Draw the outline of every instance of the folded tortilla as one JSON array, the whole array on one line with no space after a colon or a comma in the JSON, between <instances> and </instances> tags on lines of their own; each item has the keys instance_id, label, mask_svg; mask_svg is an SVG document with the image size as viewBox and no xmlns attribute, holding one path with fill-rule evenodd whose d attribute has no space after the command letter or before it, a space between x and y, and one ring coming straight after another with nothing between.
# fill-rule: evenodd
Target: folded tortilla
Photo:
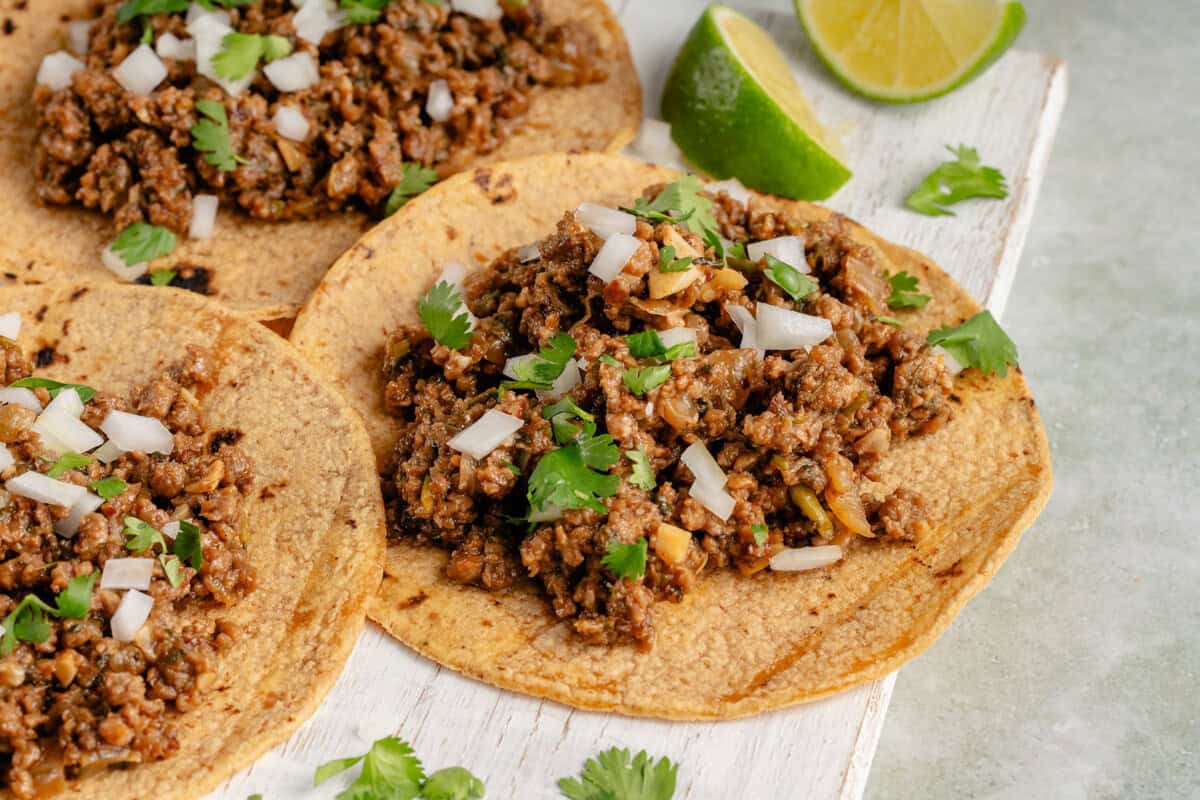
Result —
<instances>
[{"instance_id":1,"label":"folded tortilla","mask_svg":"<svg viewBox=\"0 0 1200 800\"><path fill-rule=\"evenodd\" d=\"M184 359L188 344L211 350L219 367L219 382L197 400L209 430L240 430L239 447L253 464L254 482L242 504L247 557L257 574L257 585L234 608L211 610L198 603L183 606L181 619L212 613L237 625L235 644L217 658L217 680L196 708L178 715L179 750L169 758L90 774L72 784L88 798L187 798L201 796L283 740L311 715L340 672L363 625L367 602L379 585L384 544L383 508L368 439L358 416L282 340L251 319L230 313L213 302L178 289L57 283L34 287L0 288L0 309L22 313L21 345L26 352L52 346L55 358L37 375L90 385L112 394L126 394Z\"/></svg>"},{"instance_id":2,"label":"folded tortilla","mask_svg":"<svg viewBox=\"0 0 1200 800\"><path fill-rule=\"evenodd\" d=\"M64 15L77 19L86 17L88 0L39 0L5 11L15 26L11 34L0 37L0 217L5 223L4 247L0 247L0 278L8 282L33 283L72 277L117 281L101 264L100 253L116 236L111 217L79 208L39 205L34 192L34 145L38 115L32 99L36 73L44 55L66 47ZM211 241L185 241L173 255L154 262L154 268L204 267L193 287L258 320L291 319L332 263L375 222L362 213L342 213L313 221L265 222L228 210L221 212ZM641 89L623 32L605 0L543 0L549 22L571 18L591 27L605 52L610 75L606 82L570 88L539 89L534 95L522 128L480 163L559 151L620 149L637 131L642 115Z\"/></svg>"},{"instance_id":3,"label":"folded tortilla","mask_svg":"<svg viewBox=\"0 0 1200 800\"><path fill-rule=\"evenodd\" d=\"M1051 465L1045 432L1019 368L1001 379L970 370L955 379L956 409L948 423L935 433L910 439L889 451L873 494L884 495L901 483L924 497L932 529L919 545L890 541L855 542L843 561L828 569L788 574L765 571L745 578L735 570L706 571L682 602L655 604L657 638L651 652L640 652L632 645L590 646L554 618L540 590L529 582L495 593L453 583L443 576L446 552L406 541L389 541L385 580L368 614L400 640L445 666L502 687L584 708L678 719L716 719L742 716L817 698L886 675L928 648L967 601L988 582L1045 503L1051 489ZM361 240L334 266L298 319L291 338L313 365L327 374L365 418L376 455L384 463L398 435L397 422L383 411L383 350L388 330L417 321L416 304L448 260L477 265L550 234L563 214L585 200L610 206L628 205L648 186L676 179L677 172L611 156L583 154L532 158L459 175L422 196ZM958 324L979 311L979 305L941 269L923 256L854 226L855 238L878 250L882 264L914 274L933 299L924 309L905 315L906 326L922 331ZM750 209L772 209L796 221L826 219L832 212L819 206L755 194Z\"/></svg>"}]
</instances>

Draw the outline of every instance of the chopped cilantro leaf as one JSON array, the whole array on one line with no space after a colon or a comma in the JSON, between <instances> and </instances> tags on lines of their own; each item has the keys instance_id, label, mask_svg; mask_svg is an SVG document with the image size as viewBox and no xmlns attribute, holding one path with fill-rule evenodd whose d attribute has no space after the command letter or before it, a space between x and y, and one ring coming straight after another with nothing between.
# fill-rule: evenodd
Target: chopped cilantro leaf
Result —
<instances>
[{"instance_id":1,"label":"chopped cilantro leaf","mask_svg":"<svg viewBox=\"0 0 1200 800\"><path fill-rule=\"evenodd\" d=\"M527 496L532 511L543 511L555 509L591 509L604 514L606 509L601 499L616 495L620 481L618 476L604 473L619 459L619 453L609 434L593 437L581 437L568 445L549 452L542 457L529 478Z\"/></svg>"},{"instance_id":2,"label":"chopped cilantro leaf","mask_svg":"<svg viewBox=\"0 0 1200 800\"><path fill-rule=\"evenodd\" d=\"M539 352L536 357L517 362L514 369L518 379L501 383L501 389L547 390L551 388L562 373L568 361L574 356L576 348L575 340L568 334L559 331Z\"/></svg>"},{"instance_id":3,"label":"chopped cilantro leaf","mask_svg":"<svg viewBox=\"0 0 1200 800\"><path fill-rule=\"evenodd\" d=\"M687 270L695 259L692 257L676 258L676 250L674 246L667 245L660 249L659 272L666 273L681 272Z\"/></svg>"},{"instance_id":4,"label":"chopped cilantro leaf","mask_svg":"<svg viewBox=\"0 0 1200 800\"><path fill-rule=\"evenodd\" d=\"M104 500L108 500L125 492L127 488L126 482L119 478L111 476L89 484L89 488Z\"/></svg>"},{"instance_id":5,"label":"chopped cilantro leaf","mask_svg":"<svg viewBox=\"0 0 1200 800\"><path fill-rule=\"evenodd\" d=\"M678 765L674 765L665 756L656 762L643 751L632 757L629 750L613 748L599 754L585 763L580 779L566 778L560 779L557 786L568 800L671 800L674 795Z\"/></svg>"},{"instance_id":6,"label":"chopped cilantro leaf","mask_svg":"<svg viewBox=\"0 0 1200 800\"><path fill-rule=\"evenodd\" d=\"M694 233L704 236L707 231L719 229L712 211L712 201L701 194L702 187L698 178L693 175L686 175L676 181L666 185L653 201L647 201L643 198L638 198L633 207L622 209L629 213L655 221L667 221L683 225ZM675 212L677 216L671 216L666 212Z\"/></svg>"},{"instance_id":7,"label":"chopped cilantro leaf","mask_svg":"<svg viewBox=\"0 0 1200 800\"><path fill-rule=\"evenodd\" d=\"M57 615L58 612L35 595L29 593L1 623L4 630L0 645L0 656L7 655L12 652L18 642L44 643L49 637L51 630L47 615Z\"/></svg>"},{"instance_id":8,"label":"chopped cilantro leaf","mask_svg":"<svg viewBox=\"0 0 1200 800\"><path fill-rule=\"evenodd\" d=\"M456 350L461 350L469 343L471 336L471 320L458 289L452 284L442 280L434 286L418 301L418 314L428 331L438 343Z\"/></svg>"},{"instance_id":9,"label":"chopped cilantro leaf","mask_svg":"<svg viewBox=\"0 0 1200 800\"><path fill-rule=\"evenodd\" d=\"M184 577L182 564L178 556L171 554L166 554L158 556L160 563L169 582L172 587L178 587L183 581Z\"/></svg>"},{"instance_id":10,"label":"chopped cilantro leaf","mask_svg":"<svg viewBox=\"0 0 1200 800\"><path fill-rule=\"evenodd\" d=\"M706 244L714 249L716 259L725 264L728 258L747 259L746 245L734 242L726 242L716 228L705 231L702 235Z\"/></svg>"},{"instance_id":11,"label":"chopped cilantro leaf","mask_svg":"<svg viewBox=\"0 0 1200 800\"><path fill-rule=\"evenodd\" d=\"M120 233L111 245L111 249L129 266L144 263L169 254L176 249L177 241L175 234L166 228L139 222L131 224Z\"/></svg>"},{"instance_id":12,"label":"chopped cilantro leaf","mask_svg":"<svg viewBox=\"0 0 1200 800\"><path fill-rule=\"evenodd\" d=\"M644 449L640 446L635 449L626 451L625 456L634 464L630 477L630 481L633 485L646 491L652 491L657 485L655 474Z\"/></svg>"},{"instance_id":13,"label":"chopped cilantro leaf","mask_svg":"<svg viewBox=\"0 0 1200 800\"><path fill-rule=\"evenodd\" d=\"M658 332L652 329L648 329L639 333L630 335L625 338L631 354L636 358L641 359L651 358L663 361L672 361L682 358L696 357L696 347L694 342L686 341L667 348ZM618 361L614 366L622 366Z\"/></svg>"},{"instance_id":14,"label":"chopped cilantro leaf","mask_svg":"<svg viewBox=\"0 0 1200 800\"><path fill-rule=\"evenodd\" d=\"M769 254L765 256L767 266L763 271L764 275L783 290L794 300L798 301L818 290L817 282L794 267Z\"/></svg>"},{"instance_id":15,"label":"chopped cilantro leaf","mask_svg":"<svg viewBox=\"0 0 1200 800\"><path fill-rule=\"evenodd\" d=\"M612 571L620 579L634 579L641 578L645 573L647 549L647 540L643 536L638 542L631 544L625 544L610 542L606 552L602 559L602 563Z\"/></svg>"},{"instance_id":16,"label":"chopped cilantro leaf","mask_svg":"<svg viewBox=\"0 0 1200 800\"><path fill-rule=\"evenodd\" d=\"M176 270L164 269L155 270L150 273L150 283L154 286L161 286L168 285L174 280L177 275Z\"/></svg>"},{"instance_id":17,"label":"chopped cilantro leaf","mask_svg":"<svg viewBox=\"0 0 1200 800\"><path fill-rule=\"evenodd\" d=\"M94 458L74 452L62 453L46 473L47 477L54 478L58 478L67 471L87 466L94 462Z\"/></svg>"},{"instance_id":18,"label":"chopped cilantro leaf","mask_svg":"<svg viewBox=\"0 0 1200 800\"><path fill-rule=\"evenodd\" d=\"M627 368L622 375L624 384L636 396L641 397L650 391L664 383L671 376L671 368L669 364L652 366Z\"/></svg>"},{"instance_id":19,"label":"chopped cilantro leaf","mask_svg":"<svg viewBox=\"0 0 1200 800\"><path fill-rule=\"evenodd\" d=\"M995 320L990 311L985 310L980 312L955 328L945 327L931 331L927 340L929 345L943 347L963 366L976 368L985 374L995 374L1005 378L1008 366L1017 364L1018 356L1016 346Z\"/></svg>"},{"instance_id":20,"label":"chopped cilantro leaf","mask_svg":"<svg viewBox=\"0 0 1200 800\"><path fill-rule=\"evenodd\" d=\"M759 524L751 525L751 530L756 545L761 547L768 540L769 530L766 525Z\"/></svg>"},{"instance_id":21,"label":"chopped cilantro leaf","mask_svg":"<svg viewBox=\"0 0 1200 800\"><path fill-rule=\"evenodd\" d=\"M542 413L543 417L550 420L555 439L558 444L568 444L574 441L582 435L590 437L596 433L596 427L593 415L579 408L570 397L561 400L553 405L543 408Z\"/></svg>"},{"instance_id":22,"label":"chopped cilantro leaf","mask_svg":"<svg viewBox=\"0 0 1200 800\"><path fill-rule=\"evenodd\" d=\"M236 170L238 163L247 163L246 160L235 154L232 147L226 111L222 103L205 99L196 101L195 106L198 112L206 118L197 121L190 130L195 149L204 154L208 164L215 166L218 170L227 172Z\"/></svg>"},{"instance_id":23,"label":"chopped cilantro leaf","mask_svg":"<svg viewBox=\"0 0 1200 800\"><path fill-rule=\"evenodd\" d=\"M139 554L151 550L154 545L160 546L163 552L167 552L167 545L161 532L142 520L128 515L124 520L124 532L126 536L132 537L126 544L126 549Z\"/></svg>"},{"instance_id":24,"label":"chopped cilantro leaf","mask_svg":"<svg viewBox=\"0 0 1200 800\"><path fill-rule=\"evenodd\" d=\"M277 35L267 35L263 37L263 57L268 63L290 55L293 49L293 46L290 40L283 36Z\"/></svg>"},{"instance_id":25,"label":"chopped cilantro leaf","mask_svg":"<svg viewBox=\"0 0 1200 800\"><path fill-rule=\"evenodd\" d=\"M400 183L395 186L388 197L385 208L385 214L389 217L414 198L430 188L438 179L437 172L418 163L409 162L402 165L402 177Z\"/></svg>"},{"instance_id":26,"label":"chopped cilantro leaf","mask_svg":"<svg viewBox=\"0 0 1200 800\"><path fill-rule=\"evenodd\" d=\"M419 795L426 776L421 762L407 742L395 737L386 737L374 742L368 752L362 756L340 759L326 763L317 769L314 778L314 785L318 785L362 761L361 773L351 786L336 796L339 800L412 800Z\"/></svg>"},{"instance_id":27,"label":"chopped cilantro leaf","mask_svg":"<svg viewBox=\"0 0 1200 800\"><path fill-rule=\"evenodd\" d=\"M977 149L961 145L957 148L946 147L957 160L944 162L928 175L906 200L906 204L910 209L929 216L954 215L947 206L972 197L1006 198L1008 192L1004 176L996 168L983 166Z\"/></svg>"},{"instance_id":28,"label":"chopped cilantro leaf","mask_svg":"<svg viewBox=\"0 0 1200 800\"><path fill-rule=\"evenodd\" d=\"M888 277L892 292L887 301L889 307L895 309L912 309L924 307L931 300L930 296L918 292L918 279L904 271Z\"/></svg>"},{"instance_id":29,"label":"chopped cilantro leaf","mask_svg":"<svg viewBox=\"0 0 1200 800\"><path fill-rule=\"evenodd\" d=\"M606 353L601 355L597 359L599 363L618 368L623 368L624 365L618 360L610 354Z\"/></svg>"},{"instance_id":30,"label":"chopped cilantro leaf","mask_svg":"<svg viewBox=\"0 0 1200 800\"><path fill-rule=\"evenodd\" d=\"M180 522L179 531L170 550L185 563L189 564L194 569L199 570L203 565L202 543L199 528L192 522L184 520Z\"/></svg>"},{"instance_id":31,"label":"chopped cilantro leaf","mask_svg":"<svg viewBox=\"0 0 1200 800\"><path fill-rule=\"evenodd\" d=\"M39 388L46 388L52 398L57 397L58 393L64 389L74 389L83 403L88 403L95 396L96 390L86 385L60 382L52 379L41 377L28 377L15 381L9 385L13 387L34 389Z\"/></svg>"},{"instance_id":32,"label":"chopped cilantro leaf","mask_svg":"<svg viewBox=\"0 0 1200 800\"><path fill-rule=\"evenodd\" d=\"M348 24L366 24L376 22L390 0L341 0L342 17Z\"/></svg>"},{"instance_id":33,"label":"chopped cilantro leaf","mask_svg":"<svg viewBox=\"0 0 1200 800\"><path fill-rule=\"evenodd\" d=\"M887 316L877 316L877 321L881 323L898 327L903 327L903 322L895 317Z\"/></svg>"},{"instance_id":34,"label":"chopped cilantro leaf","mask_svg":"<svg viewBox=\"0 0 1200 800\"><path fill-rule=\"evenodd\" d=\"M140 16L148 16L161 13L176 13L186 11L190 0L129 0L118 9L116 20L118 24L125 24Z\"/></svg>"},{"instance_id":35,"label":"chopped cilantro leaf","mask_svg":"<svg viewBox=\"0 0 1200 800\"><path fill-rule=\"evenodd\" d=\"M58 615L64 618L75 619L83 619L87 614L90 606L94 582L98 574L94 571L86 575L82 575L71 578L66 588L55 597Z\"/></svg>"},{"instance_id":36,"label":"chopped cilantro leaf","mask_svg":"<svg viewBox=\"0 0 1200 800\"><path fill-rule=\"evenodd\" d=\"M292 43L284 36L237 33L228 33L223 37L221 49L212 57L213 68L220 77L232 80L240 80L255 70L261 57L270 62L286 56L292 52Z\"/></svg>"},{"instance_id":37,"label":"chopped cilantro leaf","mask_svg":"<svg viewBox=\"0 0 1200 800\"><path fill-rule=\"evenodd\" d=\"M483 782L463 767L449 767L432 773L422 786L421 797L425 800L478 800L484 797L485 787Z\"/></svg>"}]
</instances>

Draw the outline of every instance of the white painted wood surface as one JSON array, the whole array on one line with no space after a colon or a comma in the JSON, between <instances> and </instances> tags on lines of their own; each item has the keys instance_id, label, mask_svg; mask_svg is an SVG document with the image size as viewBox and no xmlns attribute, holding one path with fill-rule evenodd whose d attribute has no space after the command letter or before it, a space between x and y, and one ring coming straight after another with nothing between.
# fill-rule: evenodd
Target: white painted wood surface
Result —
<instances>
[{"instance_id":1,"label":"white painted wood surface","mask_svg":"<svg viewBox=\"0 0 1200 800\"><path fill-rule=\"evenodd\" d=\"M343 674L315 716L292 737L210 797L237 800L259 791L266 798L331 798L349 780L335 779L315 791L310 784L315 766L333 758L364 752L374 738L394 733L410 741L430 769L463 764L486 781L488 798L557 799L556 778L577 773L586 757L613 745L667 755L681 763L678 798L794 798L856 800L862 795L894 682L893 676L819 702L750 719L721 723L669 723L586 712L497 690L437 667L370 627L364 633ZM882 107L847 95L826 76L807 48L786 0L732 3L762 22L792 57L798 75L823 120L841 133L855 177L828 203L892 239L926 252L999 314L1011 286L1066 93L1066 69L1060 62L1033 53L1011 52L982 78L945 99L914 107ZM927 218L903 209L903 197L945 156L944 145L961 143L977 146L985 160L1010 178L1009 200L963 203L956 217ZM696 0L610 0L623 20L646 91L647 115L654 116L664 77L679 44L705 4Z\"/></svg>"}]
</instances>

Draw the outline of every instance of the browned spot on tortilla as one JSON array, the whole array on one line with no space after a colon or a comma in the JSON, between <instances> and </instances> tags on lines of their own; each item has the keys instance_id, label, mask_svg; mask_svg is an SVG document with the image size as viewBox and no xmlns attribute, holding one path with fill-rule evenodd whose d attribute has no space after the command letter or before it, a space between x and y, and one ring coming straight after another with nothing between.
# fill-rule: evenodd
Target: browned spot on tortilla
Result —
<instances>
[{"instance_id":1,"label":"browned spot on tortilla","mask_svg":"<svg viewBox=\"0 0 1200 800\"><path fill-rule=\"evenodd\" d=\"M42 305L34 315L35 320L40 323L44 321L45 316L48 310L48 305Z\"/></svg>"},{"instance_id":2,"label":"browned spot on tortilla","mask_svg":"<svg viewBox=\"0 0 1200 800\"><path fill-rule=\"evenodd\" d=\"M262 500L268 500L274 498L278 490L285 488L288 485L286 481L265 485L261 491L260 489L259 498Z\"/></svg>"},{"instance_id":3,"label":"browned spot on tortilla","mask_svg":"<svg viewBox=\"0 0 1200 800\"><path fill-rule=\"evenodd\" d=\"M4 275L7 279L12 280L17 280L19 276L15 273L11 272L5 272Z\"/></svg>"},{"instance_id":4,"label":"browned spot on tortilla","mask_svg":"<svg viewBox=\"0 0 1200 800\"><path fill-rule=\"evenodd\" d=\"M265 320L260 323L281 337L286 339L290 334L295 322L295 318L280 318L282 319Z\"/></svg>"},{"instance_id":5,"label":"browned spot on tortilla","mask_svg":"<svg viewBox=\"0 0 1200 800\"><path fill-rule=\"evenodd\" d=\"M457 229L452 226L448 225L446 227L446 233L448 241L453 241L457 239L458 233Z\"/></svg>"},{"instance_id":6,"label":"browned spot on tortilla","mask_svg":"<svg viewBox=\"0 0 1200 800\"><path fill-rule=\"evenodd\" d=\"M473 180L478 187L485 193L489 191L491 179L491 171L488 169L477 169L473 175Z\"/></svg>"},{"instance_id":7,"label":"browned spot on tortilla","mask_svg":"<svg viewBox=\"0 0 1200 800\"><path fill-rule=\"evenodd\" d=\"M940 578L948 578L957 577L963 574L963 570L960 559L947 568L935 573L935 577Z\"/></svg>"},{"instance_id":8,"label":"browned spot on tortilla","mask_svg":"<svg viewBox=\"0 0 1200 800\"><path fill-rule=\"evenodd\" d=\"M399 608L404 609L409 609L420 605L429 599L429 595L423 591L422 591L417 594L402 600L399 604Z\"/></svg>"},{"instance_id":9,"label":"browned spot on tortilla","mask_svg":"<svg viewBox=\"0 0 1200 800\"><path fill-rule=\"evenodd\" d=\"M61 330L64 337L69 336L69 331L73 320L69 318L64 320L61 326Z\"/></svg>"},{"instance_id":10,"label":"browned spot on tortilla","mask_svg":"<svg viewBox=\"0 0 1200 800\"><path fill-rule=\"evenodd\" d=\"M56 352L54 346L45 346L37 351L34 357L36 367L46 367L51 365L55 359Z\"/></svg>"},{"instance_id":11,"label":"browned spot on tortilla","mask_svg":"<svg viewBox=\"0 0 1200 800\"><path fill-rule=\"evenodd\" d=\"M207 267L190 265L179 265L175 268L177 273L168 285L174 288L182 289L206 296L214 294L211 287L212 273ZM144 285L151 285L151 274L147 273L138 279L137 283Z\"/></svg>"},{"instance_id":12,"label":"browned spot on tortilla","mask_svg":"<svg viewBox=\"0 0 1200 800\"><path fill-rule=\"evenodd\" d=\"M90 290L86 287L83 287L76 290L69 295L69 301L72 302L76 301L85 295Z\"/></svg>"},{"instance_id":13,"label":"browned spot on tortilla","mask_svg":"<svg viewBox=\"0 0 1200 800\"><path fill-rule=\"evenodd\" d=\"M16 26L14 22L10 19L6 18L3 23L3 31L4 35L10 35L15 32Z\"/></svg>"},{"instance_id":14,"label":"browned spot on tortilla","mask_svg":"<svg viewBox=\"0 0 1200 800\"><path fill-rule=\"evenodd\" d=\"M236 444L241 439L244 434L237 430L228 429L215 432L211 437L209 448L211 454L217 454L223 446Z\"/></svg>"}]
</instances>

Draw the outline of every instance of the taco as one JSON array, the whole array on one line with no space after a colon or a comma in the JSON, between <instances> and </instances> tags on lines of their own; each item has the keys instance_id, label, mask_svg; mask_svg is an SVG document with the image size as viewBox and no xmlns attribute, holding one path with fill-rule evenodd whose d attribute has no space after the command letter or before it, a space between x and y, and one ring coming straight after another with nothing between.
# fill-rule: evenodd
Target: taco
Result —
<instances>
[{"instance_id":1,"label":"taco","mask_svg":"<svg viewBox=\"0 0 1200 800\"><path fill-rule=\"evenodd\" d=\"M352 0L259 0L249 3L42 0L9 9L0 54L0 212L6 221L7 243L0 255L0 271L9 281L36 282L62 278L62 265L84 277L150 281L147 271L174 270L173 285L206 294L261 320L293 317L327 267L372 224L435 181L472 165L545 152L613 148L629 140L641 120L641 89L621 29L604 0Z\"/></svg>"},{"instance_id":2,"label":"taco","mask_svg":"<svg viewBox=\"0 0 1200 800\"><path fill-rule=\"evenodd\" d=\"M4 552L0 566L0 796L27 798L79 792L91 798L198 797L278 743L311 714L340 671L363 625L367 601L378 587L384 544L383 511L369 445L360 420L280 339L258 324L181 290L63 284L0 289L0 332L5 388L0 389L0 523Z\"/></svg>"},{"instance_id":3,"label":"taco","mask_svg":"<svg viewBox=\"0 0 1200 800\"><path fill-rule=\"evenodd\" d=\"M365 237L334 266L298 319L291 340L362 412L383 472L390 542L383 586L368 614L402 641L446 666L499 686L587 708L672 718L728 718L808 700L884 675L926 649L1000 565L1045 502L1052 480L1046 437L1007 336L949 276L927 259L819 206L752 193L733 183L703 187L695 177L609 155L551 155L493 166L446 181Z\"/></svg>"}]
</instances>

